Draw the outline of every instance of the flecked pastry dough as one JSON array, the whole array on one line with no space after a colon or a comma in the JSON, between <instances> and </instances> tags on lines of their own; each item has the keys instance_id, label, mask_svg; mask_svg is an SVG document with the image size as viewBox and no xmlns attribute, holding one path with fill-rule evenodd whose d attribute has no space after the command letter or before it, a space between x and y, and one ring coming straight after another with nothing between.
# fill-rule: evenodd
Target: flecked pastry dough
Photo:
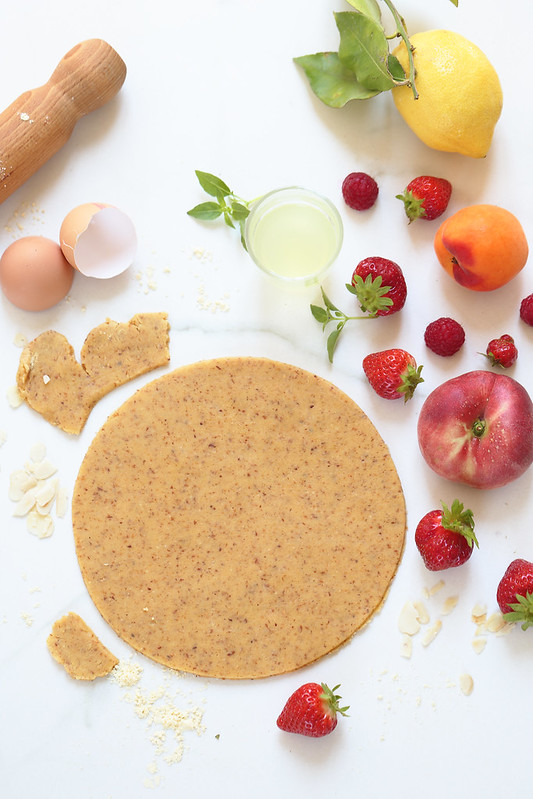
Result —
<instances>
[{"instance_id":1,"label":"flecked pastry dough","mask_svg":"<svg viewBox=\"0 0 533 799\"><path fill-rule=\"evenodd\" d=\"M362 410L343 392L324 379L296 367L264 358L220 358L179 368L139 389L101 428L85 456L77 478L73 500L73 525L77 555L84 581L97 608L119 636L144 655L174 669L221 678L258 678L295 670L323 656L349 640L381 606L403 552L406 521L404 497L397 472L386 445Z\"/></svg>"},{"instance_id":2,"label":"flecked pastry dough","mask_svg":"<svg viewBox=\"0 0 533 799\"><path fill-rule=\"evenodd\" d=\"M82 347L80 362L76 360L73 348L64 335L52 330L42 333L25 347L21 354L16 380L19 393L25 402L52 424L71 434L80 434L95 403L115 388L145 373L169 362L169 326L166 313L139 313L125 324L109 320L90 331Z\"/></svg>"}]
</instances>

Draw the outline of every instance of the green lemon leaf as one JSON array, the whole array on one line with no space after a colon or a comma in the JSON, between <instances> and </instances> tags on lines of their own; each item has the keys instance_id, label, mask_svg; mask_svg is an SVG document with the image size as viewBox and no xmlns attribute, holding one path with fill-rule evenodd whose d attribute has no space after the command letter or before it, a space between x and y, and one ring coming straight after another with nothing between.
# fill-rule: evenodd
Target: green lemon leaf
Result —
<instances>
[{"instance_id":1,"label":"green lemon leaf","mask_svg":"<svg viewBox=\"0 0 533 799\"><path fill-rule=\"evenodd\" d=\"M369 89L376 91L385 91L390 89L396 84L388 69L389 51L388 41L381 25L374 20L358 12L339 12L334 15L340 33L339 58L344 67L357 75L358 82Z\"/></svg>"},{"instance_id":2,"label":"green lemon leaf","mask_svg":"<svg viewBox=\"0 0 533 799\"><path fill-rule=\"evenodd\" d=\"M353 6L356 10L365 15L374 19L379 23L381 20L381 12L377 2L377 0L347 0L348 3Z\"/></svg>"},{"instance_id":3,"label":"green lemon leaf","mask_svg":"<svg viewBox=\"0 0 533 799\"><path fill-rule=\"evenodd\" d=\"M401 82L406 79L406 73L398 59L392 54L390 54L387 60L388 70L394 80Z\"/></svg>"},{"instance_id":4,"label":"green lemon leaf","mask_svg":"<svg viewBox=\"0 0 533 799\"><path fill-rule=\"evenodd\" d=\"M204 202L187 211L187 214L195 218L203 220L213 220L219 217L222 213L222 209L218 203L212 202Z\"/></svg>"},{"instance_id":5,"label":"green lemon leaf","mask_svg":"<svg viewBox=\"0 0 533 799\"><path fill-rule=\"evenodd\" d=\"M327 105L334 108L342 108L348 101L367 99L376 95L380 91L363 87L354 73L345 67L341 62L337 53L333 52L324 52L294 58L294 60L304 71L313 91L320 100Z\"/></svg>"},{"instance_id":6,"label":"green lemon leaf","mask_svg":"<svg viewBox=\"0 0 533 799\"><path fill-rule=\"evenodd\" d=\"M194 171L202 187L206 193L216 197L225 197L231 194L231 190L223 180L211 174L197 170Z\"/></svg>"}]
</instances>

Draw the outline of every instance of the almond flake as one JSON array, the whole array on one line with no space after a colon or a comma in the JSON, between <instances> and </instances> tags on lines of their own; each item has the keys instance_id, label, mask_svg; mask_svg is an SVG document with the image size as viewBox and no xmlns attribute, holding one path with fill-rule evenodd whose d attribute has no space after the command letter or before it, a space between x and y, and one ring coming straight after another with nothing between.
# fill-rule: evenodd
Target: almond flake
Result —
<instances>
[{"instance_id":1,"label":"almond flake","mask_svg":"<svg viewBox=\"0 0 533 799\"><path fill-rule=\"evenodd\" d=\"M459 679L459 683L462 693L466 696L468 696L472 693L474 686L473 678L468 674L462 674Z\"/></svg>"},{"instance_id":2,"label":"almond flake","mask_svg":"<svg viewBox=\"0 0 533 799\"><path fill-rule=\"evenodd\" d=\"M22 404L24 400L20 394L16 385L15 385L8 388L6 395L9 404L13 409L17 408Z\"/></svg>"},{"instance_id":3,"label":"almond flake","mask_svg":"<svg viewBox=\"0 0 533 799\"><path fill-rule=\"evenodd\" d=\"M423 625L429 623L430 617L426 607L423 602L419 601L415 601L413 604L416 610L417 614L418 621Z\"/></svg>"},{"instance_id":4,"label":"almond flake","mask_svg":"<svg viewBox=\"0 0 533 799\"><path fill-rule=\"evenodd\" d=\"M458 596L451 596L446 599L441 610L441 615L447 615L452 612L455 608L458 602Z\"/></svg>"},{"instance_id":5,"label":"almond flake","mask_svg":"<svg viewBox=\"0 0 533 799\"><path fill-rule=\"evenodd\" d=\"M30 464L30 470L36 478L38 480L44 480L52 476L57 472L57 468L48 460L44 460L35 464Z\"/></svg>"},{"instance_id":6,"label":"almond flake","mask_svg":"<svg viewBox=\"0 0 533 799\"><path fill-rule=\"evenodd\" d=\"M487 623L487 631L494 633L498 632L503 629L506 623L501 613L498 612L493 614L488 618Z\"/></svg>"},{"instance_id":7,"label":"almond flake","mask_svg":"<svg viewBox=\"0 0 533 799\"><path fill-rule=\"evenodd\" d=\"M442 628L442 624L441 620L438 620L427 630L422 639L422 645L425 647L429 645L436 637Z\"/></svg>"},{"instance_id":8,"label":"almond flake","mask_svg":"<svg viewBox=\"0 0 533 799\"><path fill-rule=\"evenodd\" d=\"M13 516L20 517L26 516L35 506L35 497L36 489L34 488L29 489L17 503L13 511Z\"/></svg>"},{"instance_id":9,"label":"almond flake","mask_svg":"<svg viewBox=\"0 0 533 799\"><path fill-rule=\"evenodd\" d=\"M475 654L481 654L485 648L487 642L486 638L478 637L473 640L472 644Z\"/></svg>"},{"instance_id":10,"label":"almond flake","mask_svg":"<svg viewBox=\"0 0 533 799\"><path fill-rule=\"evenodd\" d=\"M486 620L486 616L487 610L486 605L482 605L481 603L477 603L472 610L471 614L472 620L476 623L484 622Z\"/></svg>"},{"instance_id":11,"label":"almond flake","mask_svg":"<svg viewBox=\"0 0 533 799\"><path fill-rule=\"evenodd\" d=\"M407 635L415 635L420 630L420 623L418 619L418 614L416 608L412 602L407 602L402 609L398 622L398 625L401 632Z\"/></svg>"},{"instance_id":12,"label":"almond flake","mask_svg":"<svg viewBox=\"0 0 533 799\"><path fill-rule=\"evenodd\" d=\"M433 596L437 593L443 588L445 584L443 580L438 581L433 587L428 590L429 596Z\"/></svg>"},{"instance_id":13,"label":"almond flake","mask_svg":"<svg viewBox=\"0 0 533 799\"><path fill-rule=\"evenodd\" d=\"M58 479L50 479L41 484L38 488L35 494L35 500L37 505L41 507L41 508L52 504L57 492L58 486Z\"/></svg>"},{"instance_id":14,"label":"almond flake","mask_svg":"<svg viewBox=\"0 0 533 799\"><path fill-rule=\"evenodd\" d=\"M52 535L54 528L53 521L50 515L42 515L35 511L30 511L27 517L27 528L30 533L41 539L47 538Z\"/></svg>"},{"instance_id":15,"label":"almond flake","mask_svg":"<svg viewBox=\"0 0 533 799\"><path fill-rule=\"evenodd\" d=\"M410 635L404 634L402 640L400 650L400 655L406 659L410 659L412 655L412 639Z\"/></svg>"},{"instance_id":16,"label":"almond flake","mask_svg":"<svg viewBox=\"0 0 533 799\"><path fill-rule=\"evenodd\" d=\"M28 490L33 488L38 485L36 478L29 474L24 470L17 470L10 474L9 500L16 502L22 499Z\"/></svg>"},{"instance_id":17,"label":"almond flake","mask_svg":"<svg viewBox=\"0 0 533 799\"><path fill-rule=\"evenodd\" d=\"M41 442L37 442L30 448L30 457L31 461L36 464L41 463L45 459L46 453L46 449L45 445Z\"/></svg>"},{"instance_id":18,"label":"almond flake","mask_svg":"<svg viewBox=\"0 0 533 799\"><path fill-rule=\"evenodd\" d=\"M59 484L56 497L56 513L59 518L63 518L66 514L67 510L67 495L65 489Z\"/></svg>"}]
</instances>

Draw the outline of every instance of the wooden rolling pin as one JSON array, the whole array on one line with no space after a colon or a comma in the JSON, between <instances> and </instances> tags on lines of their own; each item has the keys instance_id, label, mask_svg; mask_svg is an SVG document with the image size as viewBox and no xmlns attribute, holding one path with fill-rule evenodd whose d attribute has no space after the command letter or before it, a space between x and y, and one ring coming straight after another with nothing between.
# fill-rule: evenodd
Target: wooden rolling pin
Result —
<instances>
[{"instance_id":1,"label":"wooden rolling pin","mask_svg":"<svg viewBox=\"0 0 533 799\"><path fill-rule=\"evenodd\" d=\"M83 116L105 104L119 91L126 77L126 65L113 48L102 39L91 39L82 42L71 49L59 63L47 83L38 88L25 92L0 114L0 203L6 199L30 177L64 145L70 137L77 121Z\"/></svg>"}]
</instances>

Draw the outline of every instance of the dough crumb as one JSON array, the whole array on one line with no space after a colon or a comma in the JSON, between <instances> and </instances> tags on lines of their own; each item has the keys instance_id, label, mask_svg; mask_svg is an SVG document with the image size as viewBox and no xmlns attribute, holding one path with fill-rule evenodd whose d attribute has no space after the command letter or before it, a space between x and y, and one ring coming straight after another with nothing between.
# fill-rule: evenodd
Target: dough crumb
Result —
<instances>
[{"instance_id":1,"label":"dough crumb","mask_svg":"<svg viewBox=\"0 0 533 799\"><path fill-rule=\"evenodd\" d=\"M47 639L47 646L53 658L62 665L70 676L78 680L91 680L108 675L119 661L100 641L79 615L71 612L55 622Z\"/></svg>"}]
</instances>

